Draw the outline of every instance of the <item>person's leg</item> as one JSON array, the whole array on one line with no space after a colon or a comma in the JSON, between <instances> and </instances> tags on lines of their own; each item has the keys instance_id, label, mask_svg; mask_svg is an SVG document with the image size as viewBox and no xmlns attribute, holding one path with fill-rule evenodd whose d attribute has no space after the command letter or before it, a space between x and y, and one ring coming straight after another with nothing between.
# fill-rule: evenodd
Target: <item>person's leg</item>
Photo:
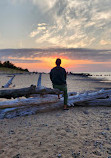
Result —
<instances>
[{"instance_id":1,"label":"person's leg","mask_svg":"<svg viewBox=\"0 0 111 158\"><path fill-rule=\"evenodd\" d=\"M67 92L67 85L53 85L53 88L58 89L59 89L59 90L64 92L64 109L68 109L67 106L68 97Z\"/></svg>"},{"instance_id":2,"label":"person's leg","mask_svg":"<svg viewBox=\"0 0 111 158\"><path fill-rule=\"evenodd\" d=\"M62 91L64 92L64 109L67 109L68 96L67 91L67 86L65 86L67 85L63 86L62 90L63 89Z\"/></svg>"},{"instance_id":3,"label":"person's leg","mask_svg":"<svg viewBox=\"0 0 111 158\"><path fill-rule=\"evenodd\" d=\"M59 89L61 92L62 90L60 85L53 85L54 90L55 89ZM60 99L60 94L58 94L58 99Z\"/></svg>"},{"instance_id":4,"label":"person's leg","mask_svg":"<svg viewBox=\"0 0 111 158\"><path fill-rule=\"evenodd\" d=\"M60 99L60 94L58 94L58 99Z\"/></svg>"},{"instance_id":5,"label":"person's leg","mask_svg":"<svg viewBox=\"0 0 111 158\"><path fill-rule=\"evenodd\" d=\"M68 97L67 91L67 87L64 87L64 105L67 105Z\"/></svg>"}]
</instances>

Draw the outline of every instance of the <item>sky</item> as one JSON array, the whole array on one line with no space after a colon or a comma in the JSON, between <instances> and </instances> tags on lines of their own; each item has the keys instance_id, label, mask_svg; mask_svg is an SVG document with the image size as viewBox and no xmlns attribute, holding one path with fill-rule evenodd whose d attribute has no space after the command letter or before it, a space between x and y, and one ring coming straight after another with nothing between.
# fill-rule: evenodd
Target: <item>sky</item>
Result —
<instances>
[{"instance_id":1,"label":"sky","mask_svg":"<svg viewBox=\"0 0 111 158\"><path fill-rule=\"evenodd\" d=\"M79 72L94 71L110 71L111 69L111 18L111 0L0 0L0 61L9 60L22 67L27 68L31 71L43 71L47 72L50 71L51 67L55 66L55 59L61 56L62 60L62 65L69 71ZM28 50L23 48L28 48Z\"/></svg>"}]
</instances>

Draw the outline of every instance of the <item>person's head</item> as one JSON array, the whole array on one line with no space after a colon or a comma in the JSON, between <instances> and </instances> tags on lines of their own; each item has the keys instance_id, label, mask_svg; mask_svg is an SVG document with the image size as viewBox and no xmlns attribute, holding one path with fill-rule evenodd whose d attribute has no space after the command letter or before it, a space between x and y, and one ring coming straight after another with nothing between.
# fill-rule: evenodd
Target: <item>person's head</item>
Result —
<instances>
[{"instance_id":1,"label":"person's head","mask_svg":"<svg viewBox=\"0 0 111 158\"><path fill-rule=\"evenodd\" d=\"M61 62L61 59L57 58L59 59L56 59L56 65L59 66L60 66Z\"/></svg>"}]
</instances>

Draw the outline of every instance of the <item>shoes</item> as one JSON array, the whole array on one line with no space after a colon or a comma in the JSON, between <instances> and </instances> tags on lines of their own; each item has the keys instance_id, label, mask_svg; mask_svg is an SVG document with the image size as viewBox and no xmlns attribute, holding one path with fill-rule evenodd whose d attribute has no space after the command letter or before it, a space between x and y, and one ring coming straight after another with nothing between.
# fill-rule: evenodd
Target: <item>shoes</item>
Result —
<instances>
[{"instance_id":1,"label":"shoes","mask_svg":"<svg viewBox=\"0 0 111 158\"><path fill-rule=\"evenodd\" d=\"M68 105L64 105L64 110L68 110L70 109L66 106Z\"/></svg>"},{"instance_id":2,"label":"shoes","mask_svg":"<svg viewBox=\"0 0 111 158\"><path fill-rule=\"evenodd\" d=\"M64 108L64 110L69 110L69 108Z\"/></svg>"},{"instance_id":3,"label":"shoes","mask_svg":"<svg viewBox=\"0 0 111 158\"><path fill-rule=\"evenodd\" d=\"M60 95L58 93L58 99L60 99Z\"/></svg>"}]
</instances>

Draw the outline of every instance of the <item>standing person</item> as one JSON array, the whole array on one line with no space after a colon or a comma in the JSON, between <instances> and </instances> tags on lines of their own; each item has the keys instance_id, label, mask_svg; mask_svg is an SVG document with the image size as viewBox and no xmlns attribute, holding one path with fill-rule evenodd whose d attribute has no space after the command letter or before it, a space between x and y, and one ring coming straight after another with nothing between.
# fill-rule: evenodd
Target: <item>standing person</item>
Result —
<instances>
[{"instance_id":1,"label":"standing person","mask_svg":"<svg viewBox=\"0 0 111 158\"><path fill-rule=\"evenodd\" d=\"M66 75L66 70L64 68L60 67L61 63L61 59L58 58L56 61L56 68L55 66L52 70L51 68L50 74L50 78L52 82L53 86L53 88L58 89L59 89L59 90L64 92L64 110L68 110L67 105L68 95L67 94L67 90Z\"/></svg>"}]
</instances>

